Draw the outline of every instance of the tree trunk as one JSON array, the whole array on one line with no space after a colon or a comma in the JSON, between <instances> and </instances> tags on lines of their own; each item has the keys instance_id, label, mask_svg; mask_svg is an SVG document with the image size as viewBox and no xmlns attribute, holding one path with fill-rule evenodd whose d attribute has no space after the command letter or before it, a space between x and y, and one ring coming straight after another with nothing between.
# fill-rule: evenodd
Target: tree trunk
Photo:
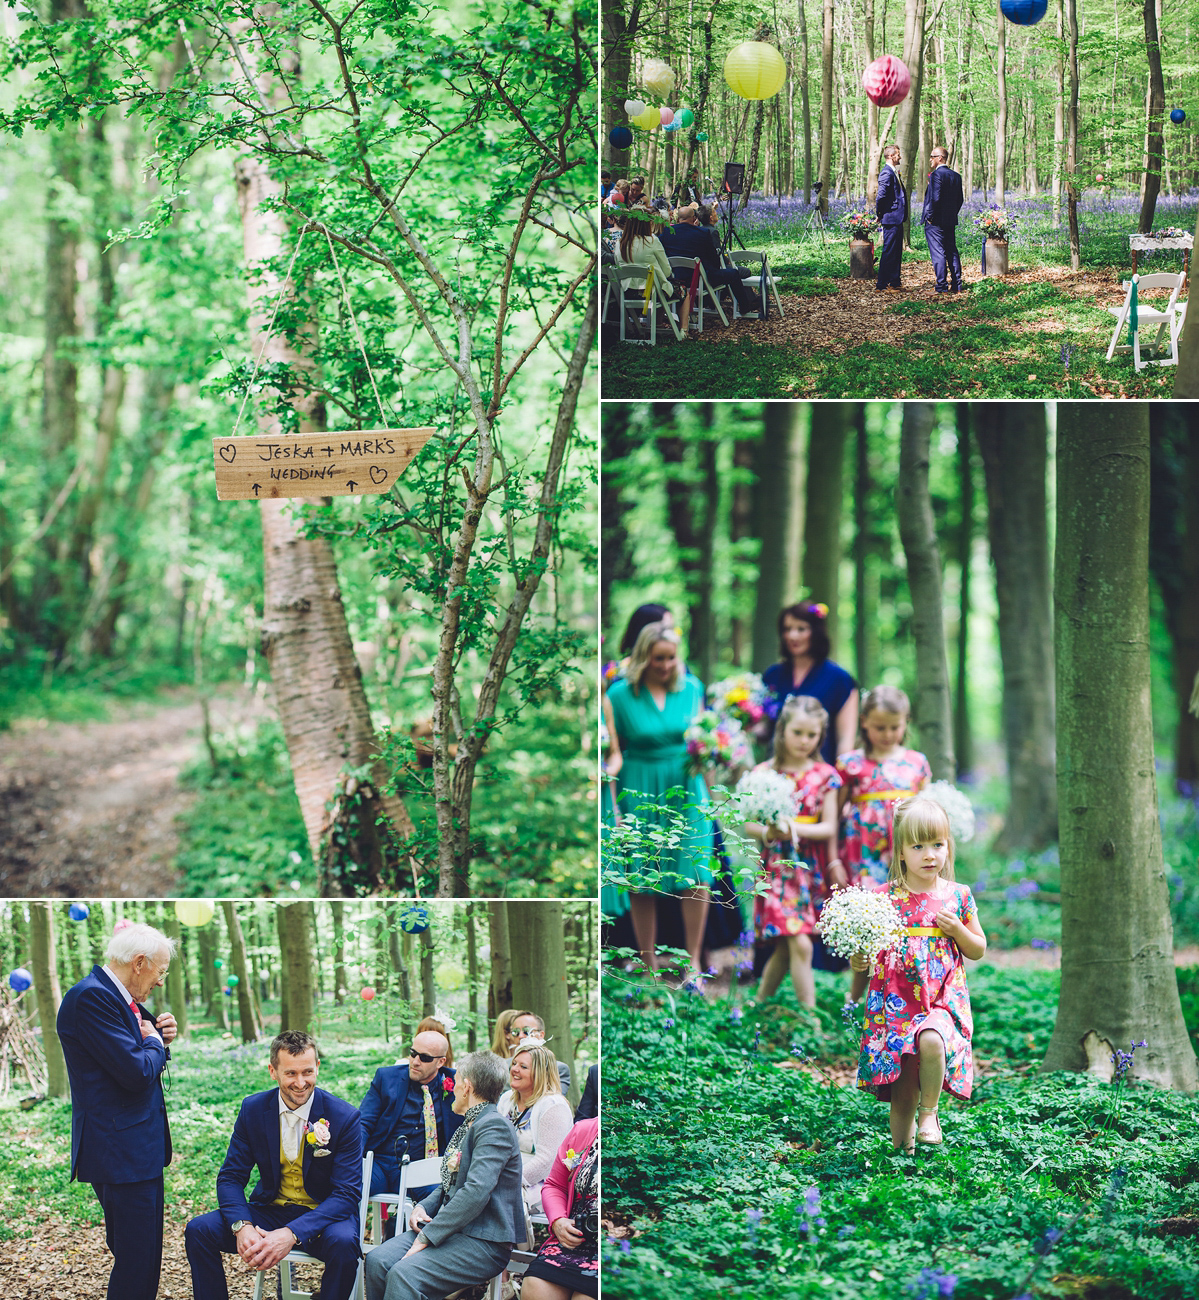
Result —
<instances>
[{"instance_id":1,"label":"tree trunk","mask_svg":"<svg viewBox=\"0 0 1199 1300\"><path fill-rule=\"evenodd\" d=\"M310 938L310 932L313 904L311 900L277 905L277 918L282 957L281 1029L308 1030L313 1014L314 984L314 958Z\"/></svg>"},{"instance_id":2,"label":"tree trunk","mask_svg":"<svg viewBox=\"0 0 1199 1300\"><path fill-rule=\"evenodd\" d=\"M751 535L753 527L753 491L752 487L755 450L755 443L746 437L735 439L733 446L733 465L737 475L732 488L729 528L730 544L737 549L743 539ZM731 580L733 614L730 621L731 653L732 663L739 668L743 665L746 653L746 620L743 616L747 599L752 599L752 593L748 593L740 566L735 566Z\"/></svg>"},{"instance_id":3,"label":"tree trunk","mask_svg":"<svg viewBox=\"0 0 1199 1300\"><path fill-rule=\"evenodd\" d=\"M1066 90L1065 67L1063 52L1065 44L1065 29L1063 0L1056 0L1057 46L1054 65L1056 89L1054 105L1054 159L1052 181L1052 203L1053 225L1055 229L1060 228L1061 217L1062 174L1065 167L1065 146Z\"/></svg>"},{"instance_id":4,"label":"tree trunk","mask_svg":"<svg viewBox=\"0 0 1199 1300\"><path fill-rule=\"evenodd\" d=\"M827 218L830 193L832 161L833 117L833 67L834 49L833 0L824 0L823 14L821 104L819 168L820 194L820 212Z\"/></svg>"},{"instance_id":5,"label":"tree trunk","mask_svg":"<svg viewBox=\"0 0 1199 1300\"><path fill-rule=\"evenodd\" d=\"M491 969L488 1002L488 1015L491 1022L503 1011L514 1007L512 961L509 934L508 903L501 901L488 902L488 915Z\"/></svg>"},{"instance_id":6,"label":"tree trunk","mask_svg":"<svg viewBox=\"0 0 1199 1300\"><path fill-rule=\"evenodd\" d=\"M877 192L880 161L879 114L877 105L868 99L866 103L867 123L867 176L865 193L868 201L873 199ZM874 33L875 13L874 0L864 0L863 26L866 66L875 60L875 37Z\"/></svg>"},{"instance_id":7,"label":"tree trunk","mask_svg":"<svg viewBox=\"0 0 1199 1300\"><path fill-rule=\"evenodd\" d=\"M244 941L234 901L224 899L221 904L224 914L229 938L232 966L238 980L236 991L242 1043L258 1042L260 1035L253 1004L252 988Z\"/></svg>"},{"instance_id":8,"label":"tree trunk","mask_svg":"<svg viewBox=\"0 0 1199 1300\"><path fill-rule=\"evenodd\" d=\"M1002 209L1005 203L1006 187L1007 82L1006 69L1006 24L1001 7L997 0L996 12L998 17L997 42L997 89L995 199L996 207Z\"/></svg>"},{"instance_id":9,"label":"tree trunk","mask_svg":"<svg viewBox=\"0 0 1199 1300\"><path fill-rule=\"evenodd\" d=\"M199 928L200 944L200 960L204 983L205 1014L215 1020L222 1029L229 1030L228 1006L223 993L223 985L215 964L218 953L217 929L215 921Z\"/></svg>"},{"instance_id":10,"label":"tree trunk","mask_svg":"<svg viewBox=\"0 0 1199 1300\"><path fill-rule=\"evenodd\" d=\"M345 967L345 955L344 902L333 900L330 905L333 924L334 946L334 1000L337 1005L341 1005L345 1002L348 990L347 973Z\"/></svg>"},{"instance_id":11,"label":"tree trunk","mask_svg":"<svg viewBox=\"0 0 1199 1300\"><path fill-rule=\"evenodd\" d=\"M954 740L956 761L959 775L969 775L973 769L973 744L968 691L969 628L971 606L971 575L974 534L974 480L972 450L970 438L970 406L966 403L956 403L956 409L960 520L957 541L959 577L959 609L954 717Z\"/></svg>"},{"instance_id":12,"label":"tree trunk","mask_svg":"<svg viewBox=\"0 0 1199 1300\"><path fill-rule=\"evenodd\" d=\"M48 902L29 902L31 964L37 1003L37 1010L48 1074L47 1095L51 1097L66 1097L69 1091L65 1060L57 1033L56 1022L61 996L57 969L52 904Z\"/></svg>"},{"instance_id":13,"label":"tree trunk","mask_svg":"<svg viewBox=\"0 0 1199 1300\"><path fill-rule=\"evenodd\" d=\"M792 491L795 465L800 453L798 407L795 403L773 402L765 404L763 437L757 450L754 514L760 539L757 594L753 624L753 667L758 672L778 659L777 617L779 610L798 594L788 588L789 559L802 534L802 499Z\"/></svg>"},{"instance_id":14,"label":"tree trunk","mask_svg":"<svg viewBox=\"0 0 1199 1300\"><path fill-rule=\"evenodd\" d=\"M431 1017L435 1015L436 999L436 990L434 974L434 964L435 946L431 929L427 929L419 935L421 950L421 960L420 965L422 996L422 1017Z\"/></svg>"},{"instance_id":15,"label":"tree trunk","mask_svg":"<svg viewBox=\"0 0 1199 1300\"><path fill-rule=\"evenodd\" d=\"M1199 720L1189 707L1194 684L1199 677L1199 414L1192 405L1185 408L1187 423L1182 501L1184 521L1182 544L1181 598L1174 641L1174 679L1178 711L1175 747L1175 780L1178 791L1193 799L1199 791Z\"/></svg>"},{"instance_id":16,"label":"tree trunk","mask_svg":"<svg viewBox=\"0 0 1199 1300\"><path fill-rule=\"evenodd\" d=\"M995 569L1000 649L1003 674L1003 724L1010 793L1009 809L995 846L997 852L1042 848L1057 839L1053 641L1046 486L1048 439L1044 405L1037 403L977 403L973 409L975 428L985 467L990 548Z\"/></svg>"},{"instance_id":17,"label":"tree trunk","mask_svg":"<svg viewBox=\"0 0 1199 1300\"><path fill-rule=\"evenodd\" d=\"M1156 206L1161 187L1164 140L1165 94L1160 43L1159 16L1157 8L1161 0L1143 0L1143 14L1149 74L1146 148L1142 202L1137 233L1147 234L1152 230Z\"/></svg>"},{"instance_id":18,"label":"tree trunk","mask_svg":"<svg viewBox=\"0 0 1199 1300\"><path fill-rule=\"evenodd\" d=\"M166 987L169 1009L175 1017L180 1037L186 1037L188 1030L188 1013L186 993L186 955L183 945L183 928L172 906L168 905L165 910L163 925L164 933L176 942L176 955L169 965Z\"/></svg>"},{"instance_id":19,"label":"tree trunk","mask_svg":"<svg viewBox=\"0 0 1199 1300\"><path fill-rule=\"evenodd\" d=\"M468 979L468 1003L469 1019L467 1048L469 1052L474 1052L477 1048L479 1007L478 1003L479 981L479 970L476 925L478 904L474 902L466 903L465 918Z\"/></svg>"},{"instance_id":20,"label":"tree trunk","mask_svg":"<svg viewBox=\"0 0 1199 1300\"><path fill-rule=\"evenodd\" d=\"M745 174L744 185L738 205L738 210L745 210L750 199L758 165L766 100L759 100L756 105L750 155Z\"/></svg>"},{"instance_id":21,"label":"tree trunk","mask_svg":"<svg viewBox=\"0 0 1199 1300\"><path fill-rule=\"evenodd\" d=\"M905 244L910 244L910 230L914 175L919 135L921 100L924 65L926 0L905 0L904 54L903 59L911 74L911 91L898 107L895 133L902 155L902 182L908 197L909 215L905 223Z\"/></svg>"},{"instance_id":22,"label":"tree trunk","mask_svg":"<svg viewBox=\"0 0 1199 1300\"><path fill-rule=\"evenodd\" d=\"M628 500L624 492L626 470L622 467L625 460L638 446L628 431L632 409L628 403L612 403L605 408L601 431L603 473L600 486L600 544L601 550L599 607L603 611L611 610L611 598L614 585L634 581L637 573L627 522Z\"/></svg>"},{"instance_id":23,"label":"tree trunk","mask_svg":"<svg viewBox=\"0 0 1199 1300\"><path fill-rule=\"evenodd\" d=\"M818 402L810 405L811 423L808 449L802 573L805 587L811 600L826 603L829 609L828 630L833 645L837 645L837 619L841 554L841 530L844 455L851 404L839 402Z\"/></svg>"},{"instance_id":24,"label":"tree trunk","mask_svg":"<svg viewBox=\"0 0 1199 1300\"><path fill-rule=\"evenodd\" d=\"M545 1022L548 1044L558 1060L565 1061L572 1070L572 1085L568 1098L572 1108L578 1104L579 1092L577 1074L574 1070L574 1052L565 956L563 910L561 901L513 901L507 903L512 956L512 991L515 1006L537 1011Z\"/></svg>"},{"instance_id":25,"label":"tree trunk","mask_svg":"<svg viewBox=\"0 0 1199 1300\"><path fill-rule=\"evenodd\" d=\"M904 405L896 508L913 610L912 625L915 645L917 680L913 719L919 731L920 748L929 760L934 779L953 781L955 777L949 686L942 612L941 567L929 490L930 436L936 412L930 403L909 402Z\"/></svg>"},{"instance_id":26,"label":"tree trunk","mask_svg":"<svg viewBox=\"0 0 1199 1300\"><path fill-rule=\"evenodd\" d=\"M800 87L803 128L803 153L804 165L803 178L804 200L805 206L811 202L812 177L812 133L809 88L809 45L804 0L797 1L800 35Z\"/></svg>"},{"instance_id":27,"label":"tree trunk","mask_svg":"<svg viewBox=\"0 0 1199 1300\"><path fill-rule=\"evenodd\" d=\"M1110 1080L1113 1074L1112 1053L1131 1041L1149 1043L1133 1056L1131 1076L1192 1093L1199 1085L1195 1057L1181 1012L1173 956L1173 936L1158 817L1151 720L1148 581L1149 419L1145 404L1106 409L1089 403L1059 406L1057 460L1057 545L1054 588L1057 697L1063 704L1058 738L1061 827L1062 968L1056 1025L1042 1069L1092 1072Z\"/></svg>"},{"instance_id":28,"label":"tree trunk","mask_svg":"<svg viewBox=\"0 0 1199 1300\"><path fill-rule=\"evenodd\" d=\"M877 595L871 566L872 536L870 528L869 498L871 487L868 434L866 425L867 403L858 403L855 421L854 561L855 577L855 622L854 626L855 670L863 691L868 690L875 677L875 666L878 662L876 625Z\"/></svg>"},{"instance_id":29,"label":"tree trunk","mask_svg":"<svg viewBox=\"0 0 1199 1300\"><path fill-rule=\"evenodd\" d=\"M1078 0L1065 0L1067 33L1067 57L1069 88L1069 102L1067 116L1066 170L1067 174L1067 207L1072 271L1081 270L1081 251L1077 207L1079 195L1077 184L1078 152L1078 120L1080 81L1078 58L1079 27L1078 22ZM1181 376L1181 355L1179 370Z\"/></svg>"}]
</instances>

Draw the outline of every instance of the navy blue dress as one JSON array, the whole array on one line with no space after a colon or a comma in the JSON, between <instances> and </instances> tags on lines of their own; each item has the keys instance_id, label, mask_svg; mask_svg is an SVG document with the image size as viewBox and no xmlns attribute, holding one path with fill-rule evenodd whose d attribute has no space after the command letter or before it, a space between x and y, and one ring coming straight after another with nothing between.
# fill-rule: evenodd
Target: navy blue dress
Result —
<instances>
[{"instance_id":1,"label":"navy blue dress","mask_svg":"<svg viewBox=\"0 0 1199 1300\"><path fill-rule=\"evenodd\" d=\"M831 660L826 659L812 668L799 685L793 685L791 666L789 662L775 663L762 674L763 683L772 694L771 712L776 719L786 698L795 695L807 695L817 698L829 714L829 728L820 751L821 759L833 766L836 762L836 717L858 685L852 675Z\"/></svg>"}]
</instances>

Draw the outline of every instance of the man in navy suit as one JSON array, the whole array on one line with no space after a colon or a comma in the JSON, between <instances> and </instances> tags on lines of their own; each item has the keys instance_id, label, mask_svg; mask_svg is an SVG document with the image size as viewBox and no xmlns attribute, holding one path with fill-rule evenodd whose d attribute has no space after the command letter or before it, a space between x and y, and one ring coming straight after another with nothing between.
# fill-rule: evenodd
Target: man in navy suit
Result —
<instances>
[{"instance_id":1,"label":"man in navy suit","mask_svg":"<svg viewBox=\"0 0 1199 1300\"><path fill-rule=\"evenodd\" d=\"M923 201L922 220L936 280L936 292L961 291L961 260L956 244L956 225L964 200L961 176L947 166L948 152L943 146L936 146L929 155L932 166Z\"/></svg>"},{"instance_id":2,"label":"man in navy suit","mask_svg":"<svg viewBox=\"0 0 1199 1300\"><path fill-rule=\"evenodd\" d=\"M114 1260L107 1291L108 1300L155 1300L162 1262L164 1190L163 1170L171 1158L171 1143L161 1079L177 1029L174 1017L165 1011L154 1018L141 1003L163 982L174 948L173 941L148 925L127 925L111 937L104 962L68 991L58 1009L57 1028L67 1067L72 1099L71 1178L91 1183L104 1211L106 1241Z\"/></svg>"},{"instance_id":3,"label":"man in navy suit","mask_svg":"<svg viewBox=\"0 0 1199 1300\"><path fill-rule=\"evenodd\" d=\"M695 205L688 205L676 211L677 223L660 231L659 237L668 257L698 258L714 291L723 286L731 290L743 315L753 317L760 316L759 297L747 286L740 270L722 267L717 243L708 224L711 215L707 209L703 209L703 225L700 224L700 209ZM680 281L690 285L690 274L679 276Z\"/></svg>"},{"instance_id":4,"label":"man in navy suit","mask_svg":"<svg viewBox=\"0 0 1199 1300\"><path fill-rule=\"evenodd\" d=\"M361 1194L362 1129L358 1109L316 1086L319 1061L315 1040L302 1030L281 1032L272 1042L269 1072L279 1087L247 1097L241 1105L223 1165L217 1175L218 1209L190 1220L184 1232L195 1300L229 1300L221 1253L235 1253L256 1270L271 1268L297 1247L325 1263L320 1293L324 1300L352 1300L359 1256L358 1217ZM260 1178L248 1201L244 1190L255 1167Z\"/></svg>"},{"instance_id":5,"label":"man in navy suit","mask_svg":"<svg viewBox=\"0 0 1199 1300\"><path fill-rule=\"evenodd\" d=\"M897 145L891 144L884 149L884 163L880 173L876 201L876 214L882 226L883 246L880 254L876 290L901 289L901 264L903 233L903 224L907 216L907 199L898 171L902 153Z\"/></svg>"},{"instance_id":6,"label":"man in navy suit","mask_svg":"<svg viewBox=\"0 0 1199 1300\"><path fill-rule=\"evenodd\" d=\"M405 1154L413 1161L444 1153L448 1141L462 1121L452 1110L454 1071L445 1065L449 1045L444 1035L432 1030L415 1035L407 1064L378 1068L359 1109L362 1117L363 1149L375 1151L370 1194L398 1191L400 1165ZM413 1193L426 1194L430 1188L413 1188Z\"/></svg>"}]
</instances>

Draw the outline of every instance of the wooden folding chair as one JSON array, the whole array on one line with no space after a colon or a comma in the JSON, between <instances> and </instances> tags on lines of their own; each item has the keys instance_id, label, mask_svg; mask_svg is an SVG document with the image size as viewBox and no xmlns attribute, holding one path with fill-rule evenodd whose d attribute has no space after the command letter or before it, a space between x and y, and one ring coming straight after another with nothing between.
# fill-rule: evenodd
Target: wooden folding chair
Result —
<instances>
[{"instance_id":1,"label":"wooden folding chair","mask_svg":"<svg viewBox=\"0 0 1199 1300\"><path fill-rule=\"evenodd\" d=\"M1131 347L1135 369L1138 373L1146 364L1178 364L1177 342L1181 329L1177 308L1177 299L1185 280L1185 273L1163 273L1135 276L1133 281L1124 282L1125 298L1122 306L1107 308L1116 318L1116 325L1106 353L1106 360L1110 361L1117 350L1126 350L1130 345L1120 342L1121 337L1127 334L1131 312L1131 301L1134 282L1137 288L1138 303ZM1157 326L1157 332L1149 347L1151 358L1147 361L1142 361L1140 333L1147 327ZM1168 292L1167 306L1163 310L1141 303L1142 295L1152 292ZM1169 355L1153 360L1152 353L1161 349L1163 336L1168 337Z\"/></svg>"}]
</instances>

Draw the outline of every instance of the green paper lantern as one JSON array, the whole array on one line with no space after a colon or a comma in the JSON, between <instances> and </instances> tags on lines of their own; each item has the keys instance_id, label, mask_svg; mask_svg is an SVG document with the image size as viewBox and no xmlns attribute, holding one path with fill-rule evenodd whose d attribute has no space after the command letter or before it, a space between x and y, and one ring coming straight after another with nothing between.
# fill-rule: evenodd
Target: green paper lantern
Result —
<instances>
[{"instance_id":1,"label":"green paper lantern","mask_svg":"<svg viewBox=\"0 0 1199 1300\"><path fill-rule=\"evenodd\" d=\"M682 127L686 128L691 126L695 120L693 111L688 108L683 108L678 115Z\"/></svg>"},{"instance_id":2,"label":"green paper lantern","mask_svg":"<svg viewBox=\"0 0 1199 1300\"><path fill-rule=\"evenodd\" d=\"M233 988L237 987L240 982L239 978L236 974L232 974L227 977L226 983L228 987Z\"/></svg>"},{"instance_id":3,"label":"green paper lantern","mask_svg":"<svg viewBox=\"0 0 1199 1300\"><path fill-rule=\"evenodd\" d=\"M709 137L707 131L696 131L695 137L696 141L702 143L707 141Z\"/></svg>"},{"instance_id":4,"label":"green paper lantern","mask_svg":"<svg viewBox=\"0 0 1199 1300\"><path fill-rule=\"evenodd\" d=\"M220 970L224 968L224 960L219 957L216 957L213 964L216 970Z\"/></svg>"}]
</instances>

